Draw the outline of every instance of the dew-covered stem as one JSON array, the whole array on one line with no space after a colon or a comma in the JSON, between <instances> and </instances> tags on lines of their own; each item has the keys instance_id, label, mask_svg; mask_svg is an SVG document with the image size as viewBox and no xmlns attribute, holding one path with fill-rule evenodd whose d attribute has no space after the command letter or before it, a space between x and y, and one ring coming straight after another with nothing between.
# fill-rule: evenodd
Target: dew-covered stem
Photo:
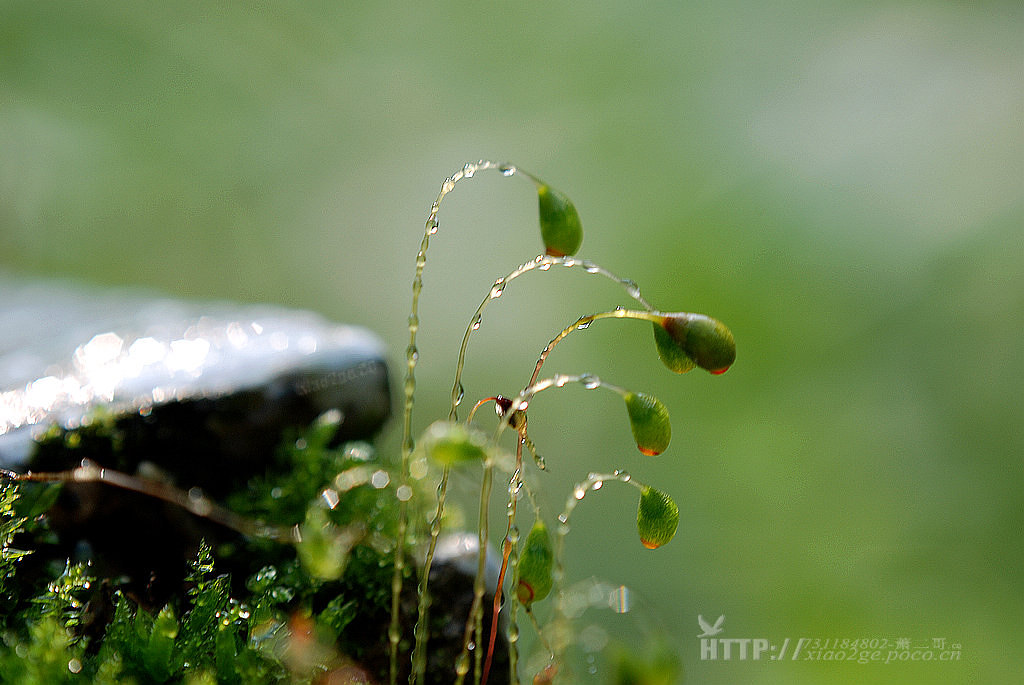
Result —
<instances>
[{"instance_id":1,"label":"dew-covered stem","mask_svg":"<svg viewBox=\"0 0 1024 685\"><path fill-rule=\"evenodd\" d=\"M633 319L661 323L665 316L648 309L644 311L617 308L615 310L582 316L575 322L566 327L554 337L542 351L530 380L531 385L535 383L547 358L559 342L576 330L585 329L595 321L608 318Z\"/></svg>"},{"instance_id":2,"label":"dew-covered stem","mask_svg":"<svg viewBox=\"0 0 1024 685\"><path fill-rule=\"evenodd\" d=\"M546 272L555 266L567 268L578 268L589 274L594 274L616 282L624 288L627 294L648 311L654 310L642 295L638 286L633 280L620 277L604 268L588 260L571 257L555 257L548 255L539 255L534 259L521 265L516 269L503 277L497 279L471 318L463 338L458 358L452 392L449 420L457 420L457 409L463 398L464 390L461 382L469 341L473 332L481 328L483 311L491 302L501 297L508 283L525 274L534 271Z\"/></svg>"},{"instance_id":3,"label":"dew-covered stem","mask_svg":"<svg viewBox=\"0 0 1024 685\"><path fill-rule=\"evenodd\" d=\"M525 411L535 395L550 388L561 388L570 384L581 384L587 389L605 388L622 395L626 390L602 380L593 374L559 374L536 382L523 389L512 401L506 415L512 412ZM494 435L493 440L496 444L509 422L502 419L499 423Z\"/></svg>"},{"instance_id":4,"label":"dew-covered stem","mask_svg":"<svg viewBox=\"0 0 1024 685\"><path fill-rule=\"evenodd\" d=\"M589 492L601 489L606 481L617 481L630 484L642 491L644 485L634 480L627 471L616 470L610 473L590 473L584 481L576 484L567 499L564 510L558 517L555 540L554 561L552 573L556 594L554 615L552 621L555 627L555 643L550 646L556 662L560 660L566 646L566 637L569 633L568 628L568 617L565 610L566 601L564 551L565 539L570 530L570 521L573 511Z\"/></svg>"},{"instance_id":5,"label":"dew-covered stem","mask_svg":"<svg viewBox=\"0 0 1024 685\"><path fill-rule=\"evenodd\" d=\"M410 313L408 320L409 341L406 351L406 376L404 385L403 428L401 447L401 462L398 487L405 493L409 492L410 462L414 444L412 436L412 417L416 384L415 369L419 355L416 342L419 325L419 299L423 285L422 275L426 264L426 256L431 237L437 232L439 226L437 217L444 197L453 190L458 182L483 170L496 169L507 175L515 174L515 168L508 164L482 160L477 162L470 162L443 182L426 220L424 234L416 257ZM396 685L398 670L398 646L401 636L401 623L400 612L402 581L405 567L405 548L408 532L409 500L400 497L393 571L391 618L388 635L389 639L389 685ZM421 637L417 636L415 649L422 651L423 647ZM417 674L414 668L410 678L413 685ZM429 572L429 563L424 570L424 578Z\"/></svg>"},{"instance_id":6,"label":"dew-covered stem","mask_svg":"<svg viewBox=\"0 0 1024 685\"><path fill-rule=\"evenodd\" d=\"M555 652L551 645L545 636L542 628L540 625L536 615L531 608L525 608L525 610L537 635L539 641L541 645L549 655L549 663L555 663Z\"/></svg>"},{"instance_id":7,"label":"dew-covered stem","mask_svg":"<svg viewBox=\"0 0 1024 685\"><path fill-rule=\"evenodd\" d=\"M427 663L426 645L428 636L429 612L431 601L429 591L429 573L441 530L441 523L446 499L447 485L450 474L450 465L444 465L437 489L437 501L434 516L430 524L428 548L420 571L417 589L418 609L414 632L415 641L411 659L410 685L413 685L424 676Z\"/></svg>"},{"instance_id":8,"label":"dew-covered stem","mask_svg":"<svg viewBox=\"0 0 1024 685\"><path fill-rule=\"evenodd\" d=\"M486 554L489 532L489 502L493 479L494 466L488 463L484 467L481 488L478 534L479 543L477 572L474 581L474 591L473 600L465 628L462 650L456 662L456 685L462 685L468 672L470 644L475 642L475 669L476 677L475 682L479 683L481 678L481 666L483 654L481 646L483 607L483 599L486 589L485 579L486 565Z\"/></svg>"},{"instance_id":9,"label":"dew-covered stem","mask_svg":"<svg viewBox=\"0 0 1024 685\"><path fill-rule=\"evenodd\" d=\"M519 531L515 524L519 493L525 489L533 507L536 517L540 516L539 508L532 495L522 479L522 456L526 438L521 434L517 445L516 460L516 467L510 479L508 489L509 494L506 511L507 517L507 526L503 544L502 560L494 593L492 617L486 659L483 671L482 685L486 684L494 649L498 626L498 622L505 576L509 568L513 569L512 587L516 586L517 580ZM515 624L515 611L519 604L517 594L513 591L508 599L510 610L509 625L507 629L509 644L510 666L513 676L512 682L516 682L518 628Z\"/></svg>"}]
</instances>

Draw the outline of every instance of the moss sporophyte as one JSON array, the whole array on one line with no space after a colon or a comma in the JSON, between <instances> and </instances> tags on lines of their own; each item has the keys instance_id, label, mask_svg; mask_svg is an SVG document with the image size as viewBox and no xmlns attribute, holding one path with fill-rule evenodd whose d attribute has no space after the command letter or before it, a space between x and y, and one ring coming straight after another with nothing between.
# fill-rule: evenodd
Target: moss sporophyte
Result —
<instances>
[{"instance_id":1,"label":"moss sporophyte","mask_svg":"<svg viewBox=\"0 0 1024 685\"><path fill-rule=\"evenodd\" d=\"M587 495L615 482L636 487L638 547L656 549L673 539L680 514L670 495L619 469L589 473L572 489L557 516L543 510L525 472L547 468L530 437L528 415L536 394L572 385L611 391L622 398L630 431L640 453L651 457L669 450L672 432L667 407L651 394L614 385L590 373L541 375L556 345L576 331L620 319L651 323L656 355L676 374L698 367L718 376L736 360L734 336L724 324L706 315L656 310L635 284L576 254L584 240L579 212L566 195L512 164L483 161L469 163L445 180L429 212L415 263L401 399L401 447L395 460L379 459L368 442L387 415L386 403L370 417L356 402L339 407L337 396L312 415L280 421L275 436L281 447L255 460L230 461L215 480L208 474L227 416L274 414L256 391L246 389L244 403L226 400L160 403L156 397L119 415L99 408L86 420L55 426L39 436L23 467L5 470L0 499L3 600L0 678L3 682L290 682L465 683L572 682L568 653L575 639L564 549L574 510ZM458 354L448 416L414 429L420 299L428 247L438 232L441 203L461 181L489 171L531 181L537 191L541 253L494 281L469 319ZM634 304L581 315L550 338L517 394L484 396L460 419L465 392L462 377L470 342L486 310L517 278L560 268L610 279ZM338 355L342 365L303 374L292 386L306 403L338 379L380 397L387 387L378 353L357 354L351 345ZM479 507L473 534L448 529L448 485L453 470L480 474ZM126 534L103 537L97 530L124 524L110 519L138 510L142 526L163 526L157 536L176 540L159 564L160 545L137 544ZM507 496L499 556L487 557L493 540L489 509L496 476ZM202 439L176 443L175 456L202 448L200 460L153 459L146 453L170 433ZM521 658L519 614L525 614L536 635L540 659ZM608 649L615 683L637 671ZM522 539L520 503L528 505L529 533ZM124 499L115 517L96 514ZM495 413L488 422L479 410L493 403Z\"/></svg>"}]
</instances>

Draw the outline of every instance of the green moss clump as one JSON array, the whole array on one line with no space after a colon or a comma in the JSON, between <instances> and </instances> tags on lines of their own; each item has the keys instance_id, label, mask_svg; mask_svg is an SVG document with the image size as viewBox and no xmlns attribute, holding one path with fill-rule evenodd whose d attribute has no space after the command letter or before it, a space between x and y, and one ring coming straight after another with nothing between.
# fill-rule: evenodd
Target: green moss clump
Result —
<instances>
[{"instance_id":1,"label":"green moss clump","mask_svg":"<svg viewBox=\"0 0 1024 685\"><path fill-rule=\"evenodd\" d=\"M384 636L389 616L395 499L392 491L373 485L388 481L387 471L364 442L330 448L336 424L322 419L301 434L290 436L264 471L239 484L224 502L235 512L277 530L290 530L316 512L330 528L352 532L342 573L330 581L317 576L291 543L222 531L200 541L182 578L165 586L179 588L156 605L126 578L101 574L90 563L58 563L49 556L74 544L63 538L71 529L55 530L45 512L63 486L3 483L0 492L0 602L0 682L37 683L93 682L178 683L307 682L333 669L359 669L378 680L384 671ZM71 452L88 443L92 454L117 451L107 423L73 433L66 430L48 437L45 449L55 456L61 443ZM101 484L105 498L120 498L124 492ZM139 540L124 538L120 542L129 554Z\"/></svg>"}]
</instances>

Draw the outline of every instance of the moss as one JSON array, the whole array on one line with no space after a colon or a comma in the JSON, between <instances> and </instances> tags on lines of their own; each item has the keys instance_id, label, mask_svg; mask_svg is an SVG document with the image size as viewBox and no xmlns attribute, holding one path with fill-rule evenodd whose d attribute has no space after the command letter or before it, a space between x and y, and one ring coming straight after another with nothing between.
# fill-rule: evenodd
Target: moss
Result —
<instances>
[{"instance_id":1,"label":"moss","mask_svg":"<svg viewBox=\"0 0 1024 685\"><path fill-rule=\"evenodd\" d=\"M95 682L306 682L332 668L361 668L379 680L385 669L384 636L389 615L392 569L389 556L396 510L394 494L371 484L373 473L388 473L365 442L329 448L337 423L321 419L303 433L290 436L260 473L239 482L225 500L235 512L286 529L305 520L312 511L324 516L334 530L361 531L345 551L344 573L332 581L317 577L301 561L294 545L263 538L248 538L179 512L175 523L188 523L171 531L181 542L160 541L177 549L194 545L190 562L175 579L165 577L175 571L158 564L148 571L164 575L161 593L148 592L143 586L154 578L135 578L136 565L112 570L110 558L103 564L57 562L63 554L117 544L126 557L143 554L145 532L125 521L115 530L93 529L108 519L88 519L73 526L55 525L66 507L70 486L4 483L0 496L0 568L4 602L0 681L26 683ZM133 467L118 454L119 430L113 422L98 422L74 431L51 430L39 447L49 468L70 469L87 449L89 457ZM133 495L100 483L103 499L138 503ZM338 496L334 507L325 506L325 490ZM36 516L54 502L51 513Z\"/></svg>"}]
</instances>

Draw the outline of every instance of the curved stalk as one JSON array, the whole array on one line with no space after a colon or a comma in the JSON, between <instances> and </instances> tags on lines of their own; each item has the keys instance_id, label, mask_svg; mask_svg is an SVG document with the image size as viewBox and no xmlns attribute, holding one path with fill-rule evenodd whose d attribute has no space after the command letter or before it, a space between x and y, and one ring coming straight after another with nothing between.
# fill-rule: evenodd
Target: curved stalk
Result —
<instances>
[{"instance_id":1,"label":"curved stalk","mask_svg":"<svg viewBox=\"0 0 1024 685\"><path fill-rule=\"evenodd\" d=\"M435 235L439 226L437 218L443 198L453 190L458 182L481 171L494 169L507 176L515 174L516 168L510 164L482 160L465 164L463 168L444 181L427 217L424 233L415 263L415 273L412 285L412 301L408 321L409 343L406 349L406 375L404 387L403 427L398 491L409 495L410 464L414 443L412 436L412 415L416 385L415 370L419 355L416 340L419 327L418 304L423 285L422 275L426 264L426 255L431 236ZM408 498L400 498L392 583L391 619L388 632L389 648L389 684L396 685L398 670L398 646L401 639L401 624L400 609L405 563L405 549L408 533ZM426 642L425 615L419 614L414 630L415 638L414 655L423 651ZM414 685L423 674L422 667L413 666L410 674L409 685ZM425 563L421 576L421 591L425 592L430 568L429 563ZM440 526L431 525L430 551L435 549ZM443 501L443 487L439 487L439 499ZM442 477L442 486L446 486L446 478ZM418 661L425 666L425 658ZM421 598L420 606L425 606Z\"/></svg>"},{"instance_id":2,"label":"curved stalk","mask_svg":"<svg viewBox=\"0 0 1024 685\"><path fill-rule=\"evenodd\" d=\"M654 310L642 295L635 281L621 277L588 260L571 257L554 257L547 255L538 255L535 259L525 263L505 276L497 279L471 318L464 335L460 349L452 391L449 420L457 420L457 409L463 398L464 390L461 383L461 379L470 338L473 332L479 329L482 321L482 314L490 302L501 297L508 283L525 274L535 270L548 271L554 266L569 268L582 268L585 273L598 275L618 283L626 290L627 294L648 311Z\"/></svg>"},{"instance_id":3,"label":"curved stalk","mask_svg":"<svg viewBox=\"0 0 1024 685\"><path fill-rule=\"evenodd\" d=\"M588 492L600 489L606 481L618 481L632 485L642 491L645 485L634 480L628 472L621 470L616 470L610 473L590 473L587 479L575 485L566 502L565 508L558 518L552 574L555 587L555 610L552 620L554 627L555 641L548 648L552 654L552 662L559 663L567 645L568 627L569 620L565 610L566 601L564 551L565 539L570 530L570 518L575 508Z\"/></svg>"},{"instance_id":4,"label":"curved stalk","mask_svg":"<svg viewBox=\"0 0 1024 685\"><path fill-rule=\"evenodd\" d=\"M530 385L536 383L541 369L547 358L559 342L576 330L587 328L594 321L611 318L642 320L660 324L666 317L652 310L641 311L618 308L611 311L582 316L574 323L568 326L552 339L542 351L530 381Z\"/></svg>"}]
</instances>

